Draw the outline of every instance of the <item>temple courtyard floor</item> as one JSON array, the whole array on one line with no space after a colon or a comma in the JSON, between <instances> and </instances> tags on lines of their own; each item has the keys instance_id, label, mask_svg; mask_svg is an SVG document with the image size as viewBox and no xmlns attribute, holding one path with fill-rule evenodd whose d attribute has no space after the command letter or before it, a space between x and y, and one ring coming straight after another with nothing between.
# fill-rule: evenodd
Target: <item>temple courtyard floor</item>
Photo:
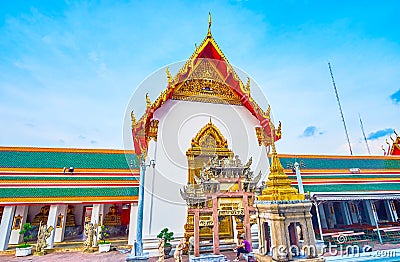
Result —
<instances>
[{"instance_id":1,"label":"temple courtyard floor","mask_svg":"<svg viewBox=\"0 0 400 262\"><path fill-rule=\"evenodd\" d=\"M81 246L73 247L56 248L55 251L44 256L35 256L31 255L26 257L15 257L15 249L11 248L8 250L0 253L0 261L32 261L36 262L71 261L87 262L91 261L112 262L121 261L121 262L126 260L127 254L130 250L125 247L114 247L113 250L107 253L97 253L97 252L89 254L83 253ZM400 248L400 244L385 244L381 245L377 243L374 246L374 250L383 250L398 249ZM326 253L325 257L332 261L357 261L355 260L346 260L350 258L344 254L344 257L340 255L333 257ZM237 255L232 251L221 252L229 261L233 261ZM158 259L153 257L148 260L151 262L156 262ZM189 257L185 255L183 257L183 262L187 262ZM174 260L172 257L165 260L167 262L173 262ZM359 261L366 261L365 260L356 260ZM400 260L400 257L396 257Z\"/></svg>"}]
</instances>

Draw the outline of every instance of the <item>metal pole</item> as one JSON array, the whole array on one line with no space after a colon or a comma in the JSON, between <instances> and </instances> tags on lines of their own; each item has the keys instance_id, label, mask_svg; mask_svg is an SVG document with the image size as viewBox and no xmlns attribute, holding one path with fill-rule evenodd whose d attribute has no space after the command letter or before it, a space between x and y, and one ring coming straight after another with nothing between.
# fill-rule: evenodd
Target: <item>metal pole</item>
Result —
<instances>
[{"instance_id":1,"label":"metal pole","mask_svg":"<svg viewBox=\"0 0 400 262\"><path fill-rule=\"evenodd\" d=\"M142 256L143 254L143 242L142 238L143 220L144 197L144 183L146 168L145 160L145 156L143 155L139 157L141 158L140 168L140 173L139 190L138 197L139 195L138 203L138 207L136 235L135 250L135 255L138 256Z\"/></svg>"},{"instance_id":2,"label":"metal pole","mask_svg":"<svg viewBox=\"0 0 400 262\"><path fill-rule=\"evenodd\" d=\"M339 97L335 82L332 71L330 63L328 63L329 68L331 76L334 89L335 93L339 108L341 117L343 124L347 140L350 152L350 155L354 155L353 154L349 137L345 121L343 113L341 106Z\"/></svg>"},{"instance_id":3,"label":"metal pole","mask_svg":"<svg viewBox=\"0 0 400 262\"><path fill-rule=\"evenodd\" d=\"M376 208L375 203L374 204L371 200L371 204L373 212L374 218L376 225L376 227L379 239L380 244L384 244L383 243L379 227L378 222L378 220L376 212Z\"/></svg>"},{"instance_id":4,"label":"metal pole","mask_svg":"<svg viewBox=\"0 0 400 262\"><path fill-rule=\"evenodd\" d=\"M153 167L152 178L151 195L150 201L150 205L149 226L148 233L150 236L152 229L152 222L154 197L155 178L155 171L156 173L155 167ZM155 163L156 159L157 151L157 141L155 141L154 159L153 163Z\"/></svg>"},{"instance_id":5,"label":"metal pole","mask_svg":"<svg viewBox=\"0 0 400 262\"><path fill-rule=\"evenodd\" d=\"M323 237L322 233L323 235L322 229L321 222L320 218L318 205L319 205L317 201L315 199L314 205L315 205L317 217L320 234L320 237L322 241L324 241Z\"/></svg>"},{"instance_id":6,"label":"metal pole","mask_svg":"<svg viewBox=\"0 0 400 262\"><path fill-rule=\"evenodd\" d=\"M299 192L300 194L304 194L304 190L303 186L302 179L300 171L300 166L298 162L295 162L294 164L296 175L297 180L298 182L298 186Z\"/></svg>"}]
</instances>

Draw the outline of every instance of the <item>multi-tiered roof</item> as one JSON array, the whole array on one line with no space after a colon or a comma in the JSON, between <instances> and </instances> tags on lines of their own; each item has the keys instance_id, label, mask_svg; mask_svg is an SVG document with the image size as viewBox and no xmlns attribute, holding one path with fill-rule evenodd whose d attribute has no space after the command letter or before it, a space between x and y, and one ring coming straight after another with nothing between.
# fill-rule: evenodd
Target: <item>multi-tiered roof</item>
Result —
<instances>
[{"instance_id":1,"label":"multi-tiered roof","mask_svg":"<svg viewBox=\"0 0 400 262\"><path fill-rule=\"evenodd\" d=\"M138 121L132 113L132 129L135 151L138 155L145 154L147 150L148 141L155 136L151 132L151 123L154 112L160 108L164 103L171 99L177 100L196 101L207 103L219 103L245 106L251 114L259 121L264 137L271 137L271 131L269 127L270 118L268 113L262 109L251 96L250 91L250 79L244 84L228 61L211 34L211 21L210 21L207 35L192 55L185 64L173 78L167 69L168 84L166 88L153 103L147 98L147 102L146 111ZM275 141L281 138L280 128L278 128L273 136Z\"/></svg>"}]
</instances>

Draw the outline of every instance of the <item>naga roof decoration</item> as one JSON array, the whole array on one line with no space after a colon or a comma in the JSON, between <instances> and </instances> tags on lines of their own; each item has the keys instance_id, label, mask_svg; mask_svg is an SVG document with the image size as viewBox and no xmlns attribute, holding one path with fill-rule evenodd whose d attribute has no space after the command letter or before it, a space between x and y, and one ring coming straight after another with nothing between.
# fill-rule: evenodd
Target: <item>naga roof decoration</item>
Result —
<instances>
[{"instance_id":1,"label":"naga roof decoration","mask_svg":"<svg viewBox=\"0 0 400 262\"><path fill-rule=\"evenodd\" d=\"M396 137L394 140L390 135L390 138L392 142L392 144L391 144L386 140L387 145L388 143L388 147L387 151L385 150L383 146L382 147L383 152L384 150L384 155L400 155L400 138L396 131L393 131Z\"/></svg>"},{"instance_id":2,"label":"naga roof decoration","mask_svg":"<svg viewBox=\"0 0 400 262\"><path fill-rule=\"evenodd\" d=\"M146 110L142 117L137 121L132 112L132 133L134 142L135 152L138 155L146 154L149 140L157 137L153 134L149 134L150 127L154 112L170 99L181 100L206 102L211 103L221 103L245 106L250 112L259 121L264 137L271 137L271 130L269 126L270 118L269 113L263 111L250 94L250 79L244 84L228 61L211 34L211 23L209 23L208 32L205 38L185 64L173 78L168 69L166 71L168 83L166 88L152 104L146 95ZM273 136L275 141L281 138L280 125ZM264 144L269 145L269 143Z\"/></svg>"}]
</instances>

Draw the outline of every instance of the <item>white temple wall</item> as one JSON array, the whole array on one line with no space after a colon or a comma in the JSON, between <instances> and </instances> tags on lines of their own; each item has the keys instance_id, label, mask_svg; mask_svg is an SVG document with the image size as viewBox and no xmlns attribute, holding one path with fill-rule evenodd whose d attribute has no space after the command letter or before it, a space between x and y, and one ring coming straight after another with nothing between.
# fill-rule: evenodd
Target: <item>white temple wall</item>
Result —
<instances>
[{"instance_id":1,"label":"white temple wall","mask_svg":"<svg viewBox=\"0 0 400 262\"><path fill-rule=\"evenodd\" d=\"M259 122L245 107L241 106L183 101L169 100L155 112L154 118L159 120L158 133L158 142L150 141L148 153L147 165L152 158L156 160L154 179L152 166L147 167L145 181L145 190L143 232L144 238L154 238L163 228L168 227L178 237L182 237L184 232L183 226L186 222L186 204L180 195L179 190L187 183L188 171L186 152L191 147L191 141L202 127L210 121L218 128L227 140L229 149L245 163L249 158L253 157L251 168L256 176L260 170L263 175L262 180L266 180L269 166L265 147L260 147L256 136L255 127L260 126ZM154 188L153 199L151 196L152 188ZM149 215L152 208L152 216Z\"/></svg>"},{"instance_id":2,"label":"white temple wall","mask_svg":"<svg viewBox=\"0 0 400 262\"><path fill-rule=\"evenodd\" d=\"M23 229L23 226L26 222L29 206L25 205L18 205L15 210L14 219L13 223L15 223L15 220L18 215L19 217L20 215L21 219L19 223L19 227L15 229L13 228L12 229L10 237L9 244L20 244L23 239L23 235L19 234L21 229ZM14 228L14 225L12 225L13 226Z\"/></svg>"}]
</instances>

